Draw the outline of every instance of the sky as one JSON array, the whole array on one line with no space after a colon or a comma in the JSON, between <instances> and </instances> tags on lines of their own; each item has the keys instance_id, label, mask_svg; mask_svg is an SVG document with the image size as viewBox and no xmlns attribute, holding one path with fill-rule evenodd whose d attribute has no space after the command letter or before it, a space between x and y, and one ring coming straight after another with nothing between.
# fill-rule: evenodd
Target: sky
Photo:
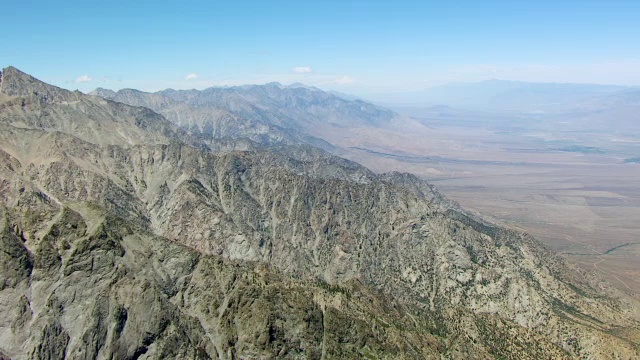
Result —
<instances>
[{"instance_id":1,"label":"sky","mask_svg":"<svg viewBox=\"0 0 640 360\"><path fill-rule=\"evenodd\" d=\"M326 0L318 1L143 1L25 1L3 0L0 24L0 67L12 65L42 80L65 88L90 91L98 87L114 89L127 88L155 91L167 88L186 89L278 81L285 84L297 82L360 95L375 93L412 91L452 82L470 82L491 79L533 81L640 85L640 1L419 1L415 0L377 1Z\"/></svg>"}]
</instances>

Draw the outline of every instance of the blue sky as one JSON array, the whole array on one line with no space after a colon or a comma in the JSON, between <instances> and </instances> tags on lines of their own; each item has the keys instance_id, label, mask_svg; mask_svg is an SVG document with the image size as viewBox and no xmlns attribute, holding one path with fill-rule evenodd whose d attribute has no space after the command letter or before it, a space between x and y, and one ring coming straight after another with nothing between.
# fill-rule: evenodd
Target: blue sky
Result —
<instances>
[{"instance_id":1,"label":"blue sky","mask_svg":"<svg viewBox=\"0 0 640 360\"><path fill-rule=\"evenodd\" d=\"M204 88L210 86L279 81L285 83L300 82L325 88L360 94L414 90L448 82L475 81L493 78L512 80L640 85L640 1L634 1L420 1L207 1L199 2L133 1L129 2L57 1L23 1L4 0L0 23L0 66L13 65L45 81L67 88L88 91L98 86L115 89L130 87L146 90L173 88Z\"/></svg>"}]
</instances>

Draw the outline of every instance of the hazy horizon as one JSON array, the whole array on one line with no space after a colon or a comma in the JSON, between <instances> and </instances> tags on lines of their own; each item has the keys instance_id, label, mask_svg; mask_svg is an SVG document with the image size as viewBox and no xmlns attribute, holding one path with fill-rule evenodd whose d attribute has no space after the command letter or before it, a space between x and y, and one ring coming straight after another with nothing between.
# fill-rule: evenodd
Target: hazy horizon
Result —
<instances>
[{"instance_id":1,"label":"hazy horizon","mask_svg":"<svg viewBox=\"0 0 640 360\"><path fill-rule=\"evenodd\" d=\"M436 85L494 79L549 83L580 83L614 85L640 85L640 49L630 46L640 35L635 16L640 8L637 2L540 2L534 3L464 2L453 5L436 3L417 4L411 1L389 3L354 1L346 3L337 1L307 2L276 1L267 3L252 1L230 4L193 3L188 5L148 3L144 2L99 4L73 1L62 3L36 1L27 3L10 2L3 7L15 14L0 22L0 40L8 51L0 60L57 86L87 92L99 87L114 89L131 88L147 91L265 83L276 81L285 84L300 82L311 86L363 96L370 94L422 90Z\"/></svg>"}]
</instances>

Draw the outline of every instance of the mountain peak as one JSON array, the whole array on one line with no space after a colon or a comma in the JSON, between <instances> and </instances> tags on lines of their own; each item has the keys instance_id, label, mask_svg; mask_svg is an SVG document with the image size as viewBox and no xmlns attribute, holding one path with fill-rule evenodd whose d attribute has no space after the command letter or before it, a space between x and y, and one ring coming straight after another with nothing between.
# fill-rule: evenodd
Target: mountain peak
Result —
<instances>
[{"instance_id":1,"label":"mountain peak","mask_svg":"<svg viewBox=\"0 0 640 360\"><path fill-rule=\"evenodd\" d=\"M36 98L44 102L50 102L76 100L80 94L69 91L46 83L12 66L8 66L2 70L0 85L0 92L10 96L19 97Z\"/></svg>"},{"instance_id":2,"label":"mountain peak","mask_svg":"<svg viewBox=\"0 0 640 360\"><path fill-rule=\"evenodd\" d=\"M311 88L311 87L299 82L295 82L297 83L293 83L287 86L287 88L304 88L308 89Z\"/></svg>"},{"instance_id":3,"label":"mountain peak","mask_svg":"<svg viewBox=\"0 0 640 360\"><path fill-rule=\"evenodd\" d=\"M112 90L99 87L89 93L87 94L90 95L95 96L99 96L105 98L111 97L117 95L115 94L117 93Z\"/></svg>"},{"instance_id":4,"label":"mountain peak","mask_svg":"<svg viewBox=\"0 0 640 360\"><path fill-rule=\"evenodd\" d=\"M282 89L283 87L283 85L281 83L277 82L268 82L270 83L266 83L265 86L275 87L278 88Z\"/></svg>"},{"instance_id":5,"label":"mountain peak","mask_svg":"<svg viewBox=\"0 0 640 360\"><path fill-rule=\"evenodd\" d=\"M285 87L288 89L304 89L314 91L324 91L314 86L310 86L299 82L296 82Z\"/></svg>"}]
</instances>

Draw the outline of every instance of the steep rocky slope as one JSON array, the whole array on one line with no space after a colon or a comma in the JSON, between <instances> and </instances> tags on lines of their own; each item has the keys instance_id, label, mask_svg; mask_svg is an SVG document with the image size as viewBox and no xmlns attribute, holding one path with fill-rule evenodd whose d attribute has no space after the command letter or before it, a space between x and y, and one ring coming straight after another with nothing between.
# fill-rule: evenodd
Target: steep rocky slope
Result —
<instances>
[{"instance_id":1,"label":"steep rocky slope","mask_svg":"<svg viewBox=\"0 0 640 360\"><path fill-rule=\"evenodd\" d=\"M79 92L73 92L48 85L12 67L3 70L0 85L0 92L5 98L0 105L3 123L22 128L36 128L51 131L59 131L67 133L84 140L100 144L128 145L143 143L168 143L173 140L204 148L200 142L159 115L144 107L133 107L95 97L87 96Z\"/></svg>"},{"instance_id":2,"label":"steep rocky slope","mask_svg":"<svg viewBox=\"0 0 640 360\"><path fill-rule=\"evenodd\" d=\"M162 114L175 124L197 136L204 138L246 137L260 143L277 144L308 144L328 150L334 150L332 146L320 139L327 128L335 129L350 127L380 127L391 126L402 122L400 116L390 111L359 100L346 100L315 88L299 86L284 86L277 83L223 88L211 88L204 90L174 90L170 89L154 93L148 93L131 89L124 89L117 92L99 88L90 94L131 105L147 107Z\"/></svg>"},{"instance_id":3,"label":"steep rocky slope","mask_svg":"<svg viewBox=\"0 0 640 360\"><path fill-rule=\"evenodd\" d=\"M0 264L0 352L13 359L42 358L442 358L638 358L638 303L590 276L570 266L524 234L491 225L464 212L422 181L408 174L375 175L363 167L308 146L279 146L236 152L243 140L229 140L215 152L150 111L148 125L129 119L141 109L57 89L32 79L14 87L24 75L11 68L2 73L0 112ZM59 96L75 96L75 103Z\"/></svg>"}]
</instances>

